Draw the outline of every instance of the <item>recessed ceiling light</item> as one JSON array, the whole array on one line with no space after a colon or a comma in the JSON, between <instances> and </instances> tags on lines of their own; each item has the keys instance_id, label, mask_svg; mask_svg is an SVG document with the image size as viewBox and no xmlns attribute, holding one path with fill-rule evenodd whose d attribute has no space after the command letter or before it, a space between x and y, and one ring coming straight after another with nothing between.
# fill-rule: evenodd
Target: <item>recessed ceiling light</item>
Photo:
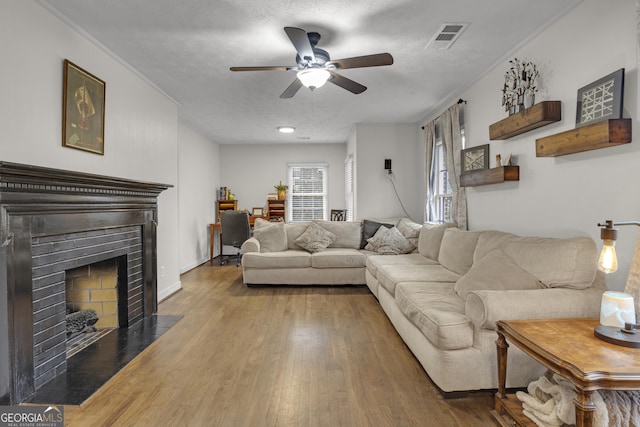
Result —
<instances>
[{"instance_id":1,"label":"recessed ceiling light","mask_svg":"<svg viewBox=\"0 0 640 427\"><path fill-rule=\"evenodd\" d=\"M280 126L279 128L278 126L278 131L282 133L293 133L295 130L295 128L290 126Z\"/></svg>"}]
</instances>

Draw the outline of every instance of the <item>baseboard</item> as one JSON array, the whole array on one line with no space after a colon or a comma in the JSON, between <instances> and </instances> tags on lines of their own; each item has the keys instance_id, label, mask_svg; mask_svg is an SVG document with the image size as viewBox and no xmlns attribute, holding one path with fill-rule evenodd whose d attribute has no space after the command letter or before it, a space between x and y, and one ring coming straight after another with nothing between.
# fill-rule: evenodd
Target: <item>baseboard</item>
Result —
<instances>
[{"instance_id":1,"label":"baseboard","mask_svg":"<svg viewBox=\"0 0 640 427\"><path fill-rule=\"evenodd\" d=\"M162 302L165 299L169 297L182 289L181 282L182 281L179 281L167 288L162 290L163 291L158 290L158 302Z\"/></svg>"},{"instance_id":2,"label":"baseboard","mask_svg":"<svg viewBox=\"0 0 640 427\"><path fill-rule=\"evenodd\" d=\"M207 258L203 258L194 262L190 263L185 266L180 267L180 274L183 274L205 263L209 261L209 260L208 256Z\"/></svg>"}]
</instances>

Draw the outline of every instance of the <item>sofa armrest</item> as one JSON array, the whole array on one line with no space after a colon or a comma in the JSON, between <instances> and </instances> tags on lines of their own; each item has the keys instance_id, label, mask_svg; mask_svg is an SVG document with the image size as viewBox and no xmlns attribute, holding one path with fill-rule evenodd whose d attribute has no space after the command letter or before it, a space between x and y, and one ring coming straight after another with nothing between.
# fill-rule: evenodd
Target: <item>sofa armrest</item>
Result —
<instances>
[{"instance_id":1,"label":"sofa armrest","mask_svg":"<svg viewBox=\"0 0 640 427\"><path fill-rule=\"evenodd\" d=\"M245 241L241 246L241 251L243 254L251 252L256 252L260 253L260 243L258 239L254 237L251 237Z\"/></svg>"},{"instance_id":2,"label":"sofa armrest","mask_svg":"<svg viewBox=\"0 0 640 427\"><path fill-rule=\"evenodd\" d=\"M468 294L465 304L465 314L469 317L476 328L495 330L496 322L500 320L520 320L540 318L576 318L599 317L602 290L598 287L592 287L587 289L580 290L565 288L561 288L526 290L504 290L500 291L484 290L473 291Z\"/></svg>"}]
</instances>

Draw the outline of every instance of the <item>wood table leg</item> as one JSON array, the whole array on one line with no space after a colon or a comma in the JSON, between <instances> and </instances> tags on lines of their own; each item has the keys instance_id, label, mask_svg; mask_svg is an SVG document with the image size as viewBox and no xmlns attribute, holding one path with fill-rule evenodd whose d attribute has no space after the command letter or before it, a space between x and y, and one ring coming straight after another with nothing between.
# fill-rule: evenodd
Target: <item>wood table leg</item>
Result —
<instances>
[{"instance_id":1,"label":"wood table leg","mask_svg":"<svg viewBox=\"0 0 640 427\"><path fill-rule=\"evenodd\" d=\"M576 416L576 427L591 427L593 424L594 416L596 408L592 400L592 391L579 391L576 397L574 400Z\"/></svg>"},{"instance_id":2,"label":"wood table leg","mask_svg":"<svg viewBox=\"0 0 640 427\"><path fill-rule=\"evenodd\" d=\"M506 381L507 359L507 351L509 346L503 334L498 330L498 339L496 340L497 352L498 374L498 386L497 397L501 399L506 398Z\"/></svg>"}]
</instances>

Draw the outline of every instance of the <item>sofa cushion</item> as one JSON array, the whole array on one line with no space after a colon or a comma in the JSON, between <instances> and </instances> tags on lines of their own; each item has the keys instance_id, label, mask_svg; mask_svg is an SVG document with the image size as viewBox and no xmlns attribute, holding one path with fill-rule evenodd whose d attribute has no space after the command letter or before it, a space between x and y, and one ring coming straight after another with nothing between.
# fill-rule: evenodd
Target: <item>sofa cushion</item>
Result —
<instances>
[{"instance_id":1,"label":"sofa cushion","mask_svg":"<svg viewBox=\"0 0 640 427\"><path fill-rule=\"evenodd\" d=\"M364 219L362 225L362 233L360 245L360 249L364 249L368 243L368 239L374 237L381 225L387 228L392 228L395 224L385 223Z\"/></svg>"},{"instance_id":2,"label":"sofa cushion","mask_svg":"<svg viewBox=\"0 0 640 427\"><path fill-rule=\"evenodd\" d=\"M451 223L444 223L440 224L432 223L425 223L421 228L418 239L418 253L433 260L437 261L438 259L441 243L444 233L447 228L455 227L455 224Z\"/></svg>"},{"instance_id":3,"label":"sofa cushion","mask_svg":"<svg viewBox=\"0 0 640 427\"><path fill-rule=\"evenodd\" d=\"M437 264L433 265L426 264L424 265L386 265L378 267L376 277L380 286L383 286L391 295L395 295L395 288L398 282L445 282L452 290L455 283L460 279L461 275L451 271Z\"/></svg>"},{"instance_id":4,"label":"sofa cushion","mask_svg":"<svg viewBox=\"0 0 640 427\"><path fill-rule=\"evenodd\" d=\"M503 247L506 242L519 236L505 232L493 230L484 230L480 235L473 255L474 263L478 261L491 252L495 250Z\"/></svg>"},{"instance_id":5,"label":"sofa cushion","mask_svg":"<svg viewBox=\"0 0 640 427\"><path fill-rule=\"evenodd\" d=\"M285 250L287 251L278 252L260 253L254 252L244 253L242 260L242 264L244 268L263 268L267 269L288 268L300 268L311 267L311 254L303 250Z\"/></svg>"},{"instance_id":6,"label":"sofa cushion","mask_svg":"<svg viewBox=\"0 0 640 427\"><path fill-rule=\"evenodd\" d=\"M366 259L366 266L370 274L374 277L376 277L378 267L384 265L420 265L429 264L433 265L438 263L417 253L411 253L409 254L404 254L396 256L375 255L369 255Z\"/></svg>"},{"instance_id":7,"label":"sofa cushion","mask_svg":"<svg viewBox=\"0 0 640 427\"><path fill-rule=\"evenodd\" d=\"M361 234L361 221L334 221L314 220L313 222L318 224L338 237L329 247L342 248L346 248L359 249Z\"/></svg>"},{"instance_id":8,"label":"sofa cushion","mask_svg":"<svg viewBox=\"0 0 640 427\"><path fill-rule=\"evenodd\" d=\"M519 266L536 277L547 287L562 287L578 289L584 289L590 287L596 275L598 253L594 240L588 237L579 237L562 239L552 238L526 237L516 237L506 242L502 250Z\"/></svg>"},{"instance_id":9,"label":"sofa cushion","mask_svg":"<svg viewBox=\"0 0 640 427\"><path fill-rule=\"evenodd\" d=\"M323 251L332 243L337 239L337 236L333 233L327 230L315 222L311 222L308 226L304 233L303 233L294 241L304 249L312 253Z\"/></svg>"},{"instance_id":10,"label":"sofa cushion","mask_svg":"<svg viewBox=\"0 0 640 427\"><path fill-rule=\"evenodd\" d=\"M407 218L402 218L397 225L398 230L407 238L414 248L418 248L418 239L422 225L415 222Z\"/></svg>"},{"instance_id":11,"label":"sofa cushion","mask_svg":"<svg viewBox=\"0 0 640 427\"><path fill-rule=\"evenodd\" d=\"M411 252L415 248L403 234L395 227L390 228L380 227L374 236L368 240L368 245L364 248L367 250L372 250L382 255L392 255L405 254Z\"/></svg>"},{"instance_id":12,"label":"sofa cushion","mask_svg":"<svg viewBox=\"0 0 640 427\"><path fill-rule=\"evenodd\" d=\"M473 346L473 326L470 319L464 315L464 301L456 294L450 290L441 292L435 292L430 283L420 283L402 282L396 286L395 301L400 311L409 319L436 348L444 350L454 350L467 348Z\"/></svg>"},{"instance_id":13,"label":"sofa cushion","mask_svg":"<svg viewBox=\"0 0 640 427\"><path fill-rule=\"evenodd\" d=\"M265 220L261 222L255 221L259 223L254 226L254 237L260 242L260 252L277 252L287 250L288 246L286 233L283 222L276 222L264 224Z\"/></svg>"},{"instance_id":14,"label":"sofa cushion","mask_svg":"<svg viewBox=\"0 0 640 427\"><path fill-rule=\"evenodd\" d=\"M485 256L480 260L474 263L467 273L459 279L454 288L457 294L464 300L469 292L476 290L480 290L537 289L542 288L542 284L538 281L536 277L525 271L516 264L500 249L496 249Z\"/></svg>"},{"instance_id":15,"label":"sofa cushion","mask_svg":"<svg viewBox=\"0 0 640 427\"><path fill-rule=\"evenodd\" d=\"M466 274L473 264L473 256L477 242L481 232L464 231L456 228L448 228L444 231L438 259L441 265L461 275Z\"/></svg>"},{"instance_id":16,"label":"sofa cushion","mask_svg":"<svg viewBox=\"0 0 640 427\"><path fill-rule=\"evenodd\" d=\"M324 251L312 254L311 259L311 266L315 268L360 268L365 267L366 259L366 255L355 249L343 248L329 248Z\"/></svg>"}]
</instances>

